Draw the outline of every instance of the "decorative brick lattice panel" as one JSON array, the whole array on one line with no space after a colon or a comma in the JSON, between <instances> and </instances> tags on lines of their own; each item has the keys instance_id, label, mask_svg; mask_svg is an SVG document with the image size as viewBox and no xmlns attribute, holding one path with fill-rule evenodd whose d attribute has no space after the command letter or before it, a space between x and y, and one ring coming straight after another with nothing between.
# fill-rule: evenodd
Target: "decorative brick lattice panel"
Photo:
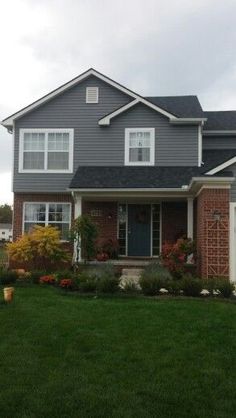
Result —
<instances>
[{"instance_id":1,"label":"decorative brick lattice panel","mask_svg":"<svg viewBox=\"0 0 236 418\"><path fill-rule=\"evenodd\" d=\"M206 261L207 275L208 277L217 276L228 276L229 270L228 263L229 259L228 254L228 243L229 225L228 221L222 221L206 220Z\"/></svg>"}]
</instances>

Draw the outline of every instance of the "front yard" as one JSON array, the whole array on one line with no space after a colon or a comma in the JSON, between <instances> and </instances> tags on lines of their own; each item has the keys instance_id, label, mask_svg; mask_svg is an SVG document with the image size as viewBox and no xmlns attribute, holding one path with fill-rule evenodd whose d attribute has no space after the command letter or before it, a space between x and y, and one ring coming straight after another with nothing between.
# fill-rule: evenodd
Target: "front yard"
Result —
<instances>
[{"instance_id":1,"label":"front yard","mask_svg":"<svg viewBox=\"0 0 236 418\"><path fill-rule=\"evenodd\" d=\"M123 297L90 297L67 294L49 287L32 286L26 287L16 287L15 299L12 305L6 305L0 302L0 406L1 416L5 418L54 417L83 417L94 418L133 417L218 418L235 417L236 403L236 304L223 301L176 298L158 299Z\"/></svg>"}]
</instances>

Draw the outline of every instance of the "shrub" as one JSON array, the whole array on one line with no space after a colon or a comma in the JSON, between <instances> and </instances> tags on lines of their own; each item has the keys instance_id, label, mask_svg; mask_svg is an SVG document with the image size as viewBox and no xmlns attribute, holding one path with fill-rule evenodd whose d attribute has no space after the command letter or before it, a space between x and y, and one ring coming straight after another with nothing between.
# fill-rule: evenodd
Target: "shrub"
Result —
<instances>
[{"instance_id":1,"label":"shrub","mask_svg":"<svg viewBox=\"0 0 236 418\"><path fill-rule=\"evenodd\" d=\"M61 279L59 282L59 287L60 287L64 289L72 289L73 283L74 282L70 279Z\"/></svg>"},{"instance_id":2,"label":"shrub","mask_svg":"<svg viewBox=\"0 0 236 418\"><path fill-rule=\"evenodd\" d=\"M117 291L118 291L119 287L118 288L119 283L119 279L117 277L113 277L103 276L105 277L101 277L97 282L97 289L99 292L108 293L113 293Z\"/></svg>"},{"instance_id":3,"label":"shrub","mask_svg":"<svg viewBox=\"0 0 236 418\"><path fill-rule=\"evenodd\" d=\"M157 277L153 276L147 277L145 276L141 276L140 280L140 284L142 291L145 295L153 296L158 294L159 290L165 286L164 284L163 286L163 280Z\"/></svg>"},{"instance_id":4,"label":"shrub","mask_svg":"<svg viewBox=\"0 0 236 418\"><path fill-rule=\"evenodd\" d=\"M189 239L178 239L176 243L172 244L166 243L163 245L161 257L163 265L169 270L174 277L179 278L183 276L186 272L187 267L186 265L188 258L191 254L195 255L195 245L193 241Z\"/></svg>"},{"instance_id":5,"label":"shrub","mask_svg":"<svg viewBox=\"0 0 236 418\"><path fill-rule=\"evenodd\" d=\"M214 293L214 291L218 290L218 287L219 279L215 277L211 277L213 278L208 278L203 280L203 285L204 289L207 289L210 293L212 296Z\"/></svg>"},{"instance_id":6,"label":"shrub","mask_svg":"<svg viewBox=\"0 0 236 418\"><path fill-rule=\"evenodd\" d=\"M56 282L54 275L45 275L41 277L40 278L39 283L41 284L45 284L54 285Z\"/></svg>"},{"instance_id":7,"label":"shrub","mask_svg":"<svg viewBox=\"0 0 236 418\"><path fill-rule=\"evenodd\" d=\"M229 281L228 279L224 278L218 278L218 283L217 287L221 293L222 296L226 298L230 298L234 289L234 284Z\"/></svg>"},{"instance_id":8,"label":"shrub","mask_svg":"<svg viewBox=\"0 0 236 418\"><path fill-rule=\"evenodd\" d=\"M70 279L73 280L75 275L75 273L71 270L70 270L66 269L68 270L63 270L54 272L54 274L56 281L59 281L66 278L66 279Z\"/></svg>"},{"instance_id":9,"label":"shrub","mask_svg":"<svg viewBox=\"0 0 236 418\"><path fill-rule=\"evenodd\" d=\"M98 255L101 254L107 254L108 258L111 259L117 259L118 257L119 244L117 239L113 239L111 238L109 239L102 239L98 240L97 245L97 249Z\"/></svg>"},{"instance_id":10,"label":"shrub","mask_svg":"<svg viewBox=\"0 0 236 418\"><path fill-rule=\"evenodd\" d=\"M183 291L186 296L191 296L195 297L200 296L203 286L202 285L202 280L195 278L194 278L190 276L186 276L182 281L182 286L181 286Z\"/></svg>"},{"instance_id":11,"label":"shrub","mask_svg":"<svg viewBox=\"0 0 236 418\"><path fill-rule=\"evenodd\" d=\"M97 281L95 277L92 277L87 274L81 274L77 279L75 282L76 286L80 291L85 292L95 292L96 290L97 285Z\"/></svg>"},{"instance_id":12,"label":"shrub","mask_svg":"<svg viewBox=\"0 0 236 418\"><path fill-rule=\"evenodd\" d=\"M18 277L18 276L17 272L8 270L2 270L0 273L0 284L5 285L13 284L17 281Z\"/></svg>"},{"instance_id":13,"label":"shrub","mask_svg":"<svg viewBox=\"0 0 236 418\"><path fill-rule=\"evenodd\" d=\"M180 280L172 280L167 283L166 288L170 294L176 295L180 294L180 290L182 290L182 281Z\"/></svg>"},{"instance_id":14,"label":"shrub","mask_svg":"<svg viewBox=\"0 0 236 418\"><path fill-rule=\"evenodd\" d=\"M25 234L16 241L11 243L7 244L7 249L10 259L20 263L25 262L30 263L32 269L37 269L37 266L44 266L45 270L60 262L67 262L69 259L69 255L63 248L60 239L60 232L58 229L51 226L43 226L35 225L30 233Z\"/></svg>"},{"instance_id":15,"label":"shrub","mask_svg":"<svg viewBox=\"0 0 236 418\"><path fill-rule=\"evenodd\" d=\"M76 246L76 258L75 263L78 264L79 260L79 256L82 248L83 252L83 256L85 260L89 260L93 258L96 252L95 245L95 241L97 237L98 233L96 224L94 223L88 215L82 215L75 219L71 229L71 237L74 242Z\"/></svg>"},{"instance_id":16,"label":"shrub","mask_svg":"<svg viewBox=\"0 0 236 418\"><path fill-rule=\"evenodd\" d=\"M133 293L139 291L140 291L141 288L139 282L139 278L127 277L125 277L123 276L120 281L119 284L119 288L123 291L129 293Z\"/></svg>"}]
</instances>

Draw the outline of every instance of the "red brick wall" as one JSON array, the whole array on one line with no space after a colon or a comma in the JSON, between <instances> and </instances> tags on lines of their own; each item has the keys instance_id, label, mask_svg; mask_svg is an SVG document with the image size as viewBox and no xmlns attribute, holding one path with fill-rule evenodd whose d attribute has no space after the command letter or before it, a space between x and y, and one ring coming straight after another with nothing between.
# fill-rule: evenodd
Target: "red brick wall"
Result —
<instances>
[{"instance_id":1,"label":"red brick wall","mask_svg":"<svg viewBox=\"0 0 236 418\"><path fill-rule=\"evenodd\" d=\"M184 235L187 235L187 202L163 202L162 205L162 244L166 242L174 243L176 240Z\"/></svg>"},{"instance_id":2,"label":"red brick wall","mask_svg":"<svg viewBox=\"0 0 236 418\"><path fill-rule=\"evenodd\" d=\"M82 213L85 214L91 215L91 211L100 211L100 216L92 216L92 220L96 223L98 227L99 237L101 239L107 239L111 238L113 239L117 239L117 202L100 202L82 201Z\"/></svg>"},{"instance_id":3,"label":"red brick wall","mask_svg":"<svg viewBox=\"0 0 236 418\"><path fill-rule=\"evenodd\" d=\"M203 189L200 193L197 199L197 245L198 267L198 272L200 276L204 278L216 276L222 276L229 277L229 189ZM220 215L220 220L214 219L214 212L217 211Z\"/></svg>"},{"instance_id":4,"label":"red brick wall","mask_svg":"<svg viewBox=\"0 0 236 418\"><path fill-rule=\"evenodd\" d=\"M22 235L23 208L24 202L67 202L72 203L72 218L73 220L74 206L72 198L70 194L28 194L14 193L13 214L13 241Z\"/></svg>"}]
</instances>

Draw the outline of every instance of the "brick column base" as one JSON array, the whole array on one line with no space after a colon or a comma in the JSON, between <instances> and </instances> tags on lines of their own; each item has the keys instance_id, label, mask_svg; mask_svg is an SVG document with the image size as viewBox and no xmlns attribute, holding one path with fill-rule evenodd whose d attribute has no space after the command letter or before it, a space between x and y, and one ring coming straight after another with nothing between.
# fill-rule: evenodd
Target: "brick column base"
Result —
<instances>
[{"instance_id":1,"label":"brick column base","mask_svg":"<svg viewBox=\"0 0 236 418\"><path fill-rule=\"evenodd\" d=\"M203 188L197 198L197 229L196 233L197 243L197 252L198 274L203 278L223 276L229 278L229 189L217 189Z\"/></svg>"}]
</instances>

